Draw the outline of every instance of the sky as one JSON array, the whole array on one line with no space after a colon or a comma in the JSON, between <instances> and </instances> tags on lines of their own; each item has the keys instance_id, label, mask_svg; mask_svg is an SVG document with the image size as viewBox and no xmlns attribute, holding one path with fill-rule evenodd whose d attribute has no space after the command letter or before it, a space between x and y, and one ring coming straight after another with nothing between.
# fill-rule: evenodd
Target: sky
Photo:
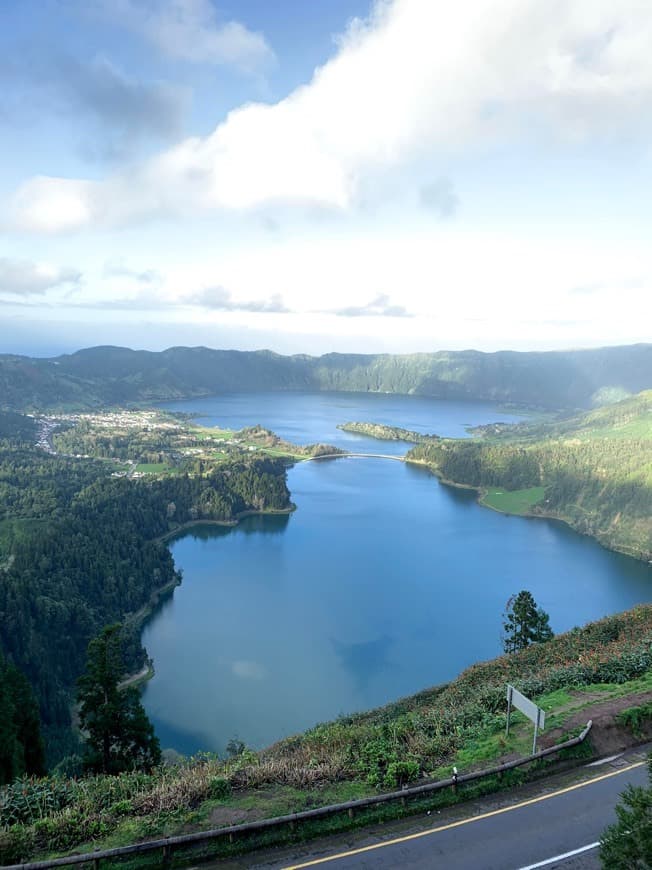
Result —
<instances>
[{"instance_id":1,"label":"sky","mask_svg":"<svg viewBox=\"0 0 652 870\"><path fill-rule=\"evenodd\" d=\"M243 349L268 348L283 353L436 351L441 349L548 350L652 341L652 4L647 0L251 0L0 0L0 353L53 355L103 343L155 350L180 344Z\"/></svg>"}]
</instances>

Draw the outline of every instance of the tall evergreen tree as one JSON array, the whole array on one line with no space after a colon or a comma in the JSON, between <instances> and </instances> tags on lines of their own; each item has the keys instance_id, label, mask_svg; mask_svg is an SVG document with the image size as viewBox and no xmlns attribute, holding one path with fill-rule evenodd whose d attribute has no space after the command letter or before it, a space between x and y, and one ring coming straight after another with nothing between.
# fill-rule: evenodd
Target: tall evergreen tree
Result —
<instances>
[{"instance_id":1,"label":"tall evergreen tree","mask_svg":"<svg viewBox=\"0 0 652 870\"><path fill-rule=\"evenodd\" d=\"M512 653L524 649L532 643L543 642L549 640L554 636L549 624L549 616L541 607L537 605L531 593L523 589L519 594L508 599L506 611L503 616L503 648L506 653Z\"/></svg>"},{"instance_id":2,"label":"tall evergreen tree","mask_svg":"<svg viewBox=\"0 0 652 870\"><path fill-rule=\"evenodd\" d=\"M14 666L6 662L0 652L0 784L5 784L26 773L40 775L45 773L44 747L40 729L40 719L37 705L30 684L22 673Z\"/></svg>"},{"instance_id":3,"label":"tall evergreen tree","mask_svg":"<svg viewBox=\"0 0 652 870\"><path fill-rule=\"evenodd\" d=\"M118 688L124 669L121 629L120 623L105 627L99 637L89 642L87 671L78 681L78 699L80 703L80 726L87 735L87 752L85 763L89 770L114 773L133 768L148 769L161 762L161 754L159 742L140 702L138 691L134 688Z\"/></svg>"}]
</instances>

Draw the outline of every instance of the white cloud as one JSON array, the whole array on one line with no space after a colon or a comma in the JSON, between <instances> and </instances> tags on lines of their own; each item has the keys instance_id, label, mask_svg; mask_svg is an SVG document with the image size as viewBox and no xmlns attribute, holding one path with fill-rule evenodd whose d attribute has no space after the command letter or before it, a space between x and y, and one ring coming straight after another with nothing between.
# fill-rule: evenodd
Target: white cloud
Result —
<instances>
[{"instance_id":1,"label":"white cloud","mask_svg":"<svg viewBox=\"0 0 652 870\"><path fill-rule=\"evenodd\" d=\"M378 294L366 304L358 305L348 305L330 312L331 313L341 317L408 317L412 316L404 306L393 304L388 294Z\"/></svg>"},{"instance_id":2,"label":"white cloud","mask_svg":"<svg viewBox=\"0 0 652 870\"><path fill-rule=\"evenodd\" d=\"M6 293L22 296L44 293L48 290L63 285L77 285L81 279L81 273L77 270L70 268L55 266L48 263L36 263L30 260L7 258L0 258L0 293Z\"/></svg>"},{"instance_id":3,"label":"white cloud","mask_svg":"<svg viewBox=\"0 0 652 870\"><path fill-rule=\"evenodd\" d=\"M254 73L268 66L274 59L274 53L262 34L252 31L237 21L220 21L211 0L115 0L101 0L100 5L108 16L117 23L139 33L168 57L194 63L202 63L233 66L246 73Z\"/></svg>"},{"instance_id":4,"label":"white cloud","mask_svg":"<svg viewBox=\"0 0 652 870\"><path fill-rule=\"evenodd\" d=\"M153 215L191 213L212 208L244 210L283 204L345 210L355 205L358 191L391 171L427 157L435 162L445 155L509 137L528 137L533 127L564 138L605 134L625 128L639 137L652 117L652 9L648 0L465 0L450 5L429 0L395 0L377 3L369 20L354 22L340 42L336 56L316 72L311 82L274 105L248 104L232 111L209 136L190 138L126 174L116 174L101 182L53 178L30 179L20 188L14 201L14 221L25 230L53 232L95 225L115 225ZM132 0L120 0L125 9L148 15L157 39L168 40L168 18L188 36L207 13L207 0L177 0L162 8L136 6ZM206 43L197 37L197 52L207 54ZM186 36L175 45L187 45Z\"/></svg>"}]
</instances>

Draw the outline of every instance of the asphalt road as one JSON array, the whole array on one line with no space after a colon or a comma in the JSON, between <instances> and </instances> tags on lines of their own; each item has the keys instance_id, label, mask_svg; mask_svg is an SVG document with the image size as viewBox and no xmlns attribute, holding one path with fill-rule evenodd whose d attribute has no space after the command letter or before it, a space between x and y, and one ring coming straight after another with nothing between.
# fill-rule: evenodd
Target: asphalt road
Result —
<instances>
[{"instance_id":1,"label":"asphalt road","mask_svg":"<svg viewBox=\"0 0 652 870\"><path fill-rule=\"evenodd\" d=\"M246 856L236 861L215 865L226 868L258 868L266 870L295 870L306 867L321 867L336 870L375 868L440 868L447 870L532 870L539 867L575 870L599 867L597 843L604 828L615 819L614 809L620 794L628 783L642 785L647 783L647 770L641 754L591 769L593 778L568 785L542 787L541 793L498 806L467 807L466 811L423 818L409 829L380 830L351 834L334 842L325 840L290 849Z\"/></svg>"}]
</instances>

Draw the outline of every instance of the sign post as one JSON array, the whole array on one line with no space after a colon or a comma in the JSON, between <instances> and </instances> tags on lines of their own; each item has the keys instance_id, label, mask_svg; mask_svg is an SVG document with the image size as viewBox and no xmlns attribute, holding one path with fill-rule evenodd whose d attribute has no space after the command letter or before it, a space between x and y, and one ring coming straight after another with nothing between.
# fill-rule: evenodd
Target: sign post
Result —
<instances>
[{"instance_id":1,"label":"sign post","mask_svg":"<svg viewBox=\"0 0 652 870\"><path fill-rule=\"evenodd\" d=\"M525 714L534 724L534 733L532 754L536 754L536 744L539 730L544 730L545 724L545 711L539 707L533 702L508 683L507 690L507 699L508 705L507 714L506 737L509 733L510 719L512 707L515 707Z\"/></svg>"}]
</instances>

